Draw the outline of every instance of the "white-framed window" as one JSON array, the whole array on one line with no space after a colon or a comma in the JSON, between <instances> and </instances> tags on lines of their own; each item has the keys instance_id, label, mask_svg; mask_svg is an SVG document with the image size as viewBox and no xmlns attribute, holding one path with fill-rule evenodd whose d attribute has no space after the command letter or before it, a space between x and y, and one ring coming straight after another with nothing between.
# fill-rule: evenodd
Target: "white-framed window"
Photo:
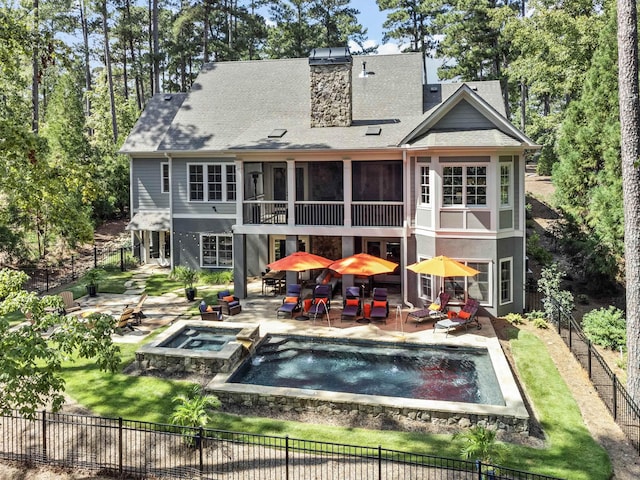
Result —
<instances>
[{"instance_id":1,"label":"white-framed window","mask_svg":"<svg viewBox=\"0 0 640 480\"><path fill-rule=\"evenodd\" d=\"M429 301L434 301L441 287L444 291L450 295L450 302L463 304L468 297L478 300L482 304L489 305L491 296L491 275L490 262L469 262L458 260L462 263L479 271L479 273L472 277L449 277L443 278L430 275L420 274L419 279L419 293L420 297Z\"/></svg>"},{"instance_id":2,"label":"white-framed window","mask_svg":"<svg viewBox=\"0 0 640 480\"><path fill-rule=\"evenodd\" d=\"M508 258L500 259L499 264L499 274L500 296L500 303L501 305L513 302L513 268L512 270L513 261L512 256Z\"/></svg>"},{"instance_id":3,"label":"white-framed window","mask_svg":"<svg viewBox=\"0 0 640 480\"><path fill-rule=\"evenodd\" d=\"M201 252L201 267L216 267L233 268L233 239L231 234L201 234L200 240Z\"/></svg>"},{"instance_id":4,"label":"white-framed window","mask_svg":"<svg viewBox=\"0 0 640 480\"><path fill-rule=\"evenodd\" d=\"M430 166L421 166L420 169L420 203L425 204L430 204Z\"/></svg>"},{"instance_id":5,"label":"white-framed window","mask_svg":"<svg viewBox=\"0 0 640 480\"><path fill-rule=\"evenodd\" d=\"M507 207L511 206L512 202L512 191L511 164L505 163L500 163L500 207Z\"/></svg>"},{"instance_id":6,"label":"white-framed window","mask_svg":"<svg viewBox=\"0 0 640 480\"><path fill-rule=\"evenodd\" d=\"M235 165L221 164L188 164L188 181L189 191L188 195L189 201L213 201L218 202L231 201L235 201L237 188L236 184Z\"/></svg>"},{"instance_id":7,"label":"white-framed window","mask_svg":"<svg viewBox=\"0 0 640 480\"><path fill-rule=\"evenodd\" d=\"M170 191L169 165L169 162L161 162L161 193L169 193Z\"/></svg>"},{"instance_id":8,"label":"white-framed window","mask_svg":"<svg viewBox=\"0 0 640 480\"><path fill-rule=\"evenodd\" d=\"M487 166L444 166L442 175L443 183L443 206L487 206Z\"/></svg>"}]
</instances>

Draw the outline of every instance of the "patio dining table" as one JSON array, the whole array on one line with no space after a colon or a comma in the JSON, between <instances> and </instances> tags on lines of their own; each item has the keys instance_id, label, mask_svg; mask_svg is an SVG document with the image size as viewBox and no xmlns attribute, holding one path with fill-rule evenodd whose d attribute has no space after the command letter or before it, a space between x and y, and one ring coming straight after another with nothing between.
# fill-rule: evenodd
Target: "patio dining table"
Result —
<instances>
[{"instance_id":1,"label":"patio dining table","mask_svg":"<svg viewBox=\"0 0 640 480\"><path fill-rule=\"evenodd\" d=\"M274 295L276 295L284 291L284 288L286 276L286 271L270 271L262 276L262 295L265 295L265 286L273 285L274 289L273 291Z\"/></svg>"}]
</instances>

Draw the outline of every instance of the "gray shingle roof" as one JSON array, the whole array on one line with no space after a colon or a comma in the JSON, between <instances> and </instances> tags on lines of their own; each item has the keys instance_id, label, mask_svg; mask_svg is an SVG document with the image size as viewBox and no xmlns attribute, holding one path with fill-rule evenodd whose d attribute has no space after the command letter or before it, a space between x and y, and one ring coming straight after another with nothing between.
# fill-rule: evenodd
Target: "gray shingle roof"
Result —
<instances>
[{"instance_id":1,"label":"gray shingle roof","mask_svg":"<svg viewBox=\"0 0 640 480\"><path fill-rule=\"evenodd\" d=\"M463 84L442 84L437 96L430 95L430 89L422 84L422 60L420 54L353 56L352 81L353 121L350 127L310 127L310 69L307 58L213 63L205 66L187 96L175 95L176 101L166 105L155 96L146 108L121 150L126 153L189 151L209 152L243 150L377 149L395 147L433 112L440 103L454 94ZM470 84L499 114L504 114L499 82L476 82ZM286 134L279 138L267 138L274 129L286 129ZM365 135L369 126L378 126L381 130L379 135ZM361 78L364 61L369 76ZM180 98L178 113L166 107L177 105ZM506 143L501 137L497 145Z\"/></svg>"}]
</instances>

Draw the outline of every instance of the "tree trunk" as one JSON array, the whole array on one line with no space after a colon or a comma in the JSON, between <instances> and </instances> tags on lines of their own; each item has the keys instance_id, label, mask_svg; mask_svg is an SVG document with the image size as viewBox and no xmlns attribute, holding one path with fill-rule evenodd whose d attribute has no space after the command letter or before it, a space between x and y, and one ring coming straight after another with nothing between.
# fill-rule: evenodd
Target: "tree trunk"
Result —
<instances>
[{"instance_id":1,"label":"tree trunk","mask_svg":"<svg viewBox=\"0 0 640 480\"><path fill-rule=\"evenodd\" d=\"M152 13L153 35L153 71L154 75L153 80L153 93L160 93L160 78L159 51L158 12L158 0L153 0Z\"/></svg>"},{"instance_id":2,"label":"tree trunk","mask_svg":"<svg viewBox=\"0 0 640 480\"><path fill-rule=\"evenodd\" d=\"M105 63L110 100L110 104L112 121L112 127L114 143L117 143L118 137L117 117L116 112L114 89L110 55L109 38L109 33L107 19L108 19L107 12L106 0L104 0L101 5L101 10L103 26L104 40L104 47Z\"/></svg>"},{"instance_id":3,"label":"tree trunk","mask_svg":"<svg viewBox=\"0 0 640 480\"><path fill-rule=\"evenodd\" d=\"M37 133L39 129L39 84L40 80L39 61L39 0L34 0L33 9L33 35L34 41L32 53L32 117L32 131Z\"/></svg>"},{"instance_id":4,"label":"tree trunk","mask_svg":"<svg viewBox=\"0 0 640 480\"><path fill-rule=\"evenodd\" d=\"M90 60L89 52L88 27L86 17L86 8L84 0L81 0L79 4L83 41L84 54L85 86L86 90L85 97L85 115L88 119L91 113L91 101L89 93L92 88L92 84Z\"/></svg>"},{"instance_id":5,"label":"tree trunk","mask_svg":"<svg viewBox=\"0 0 640 480\"><path fill-rule=\"evenodd\" d=\"M637 162L640 152L640 133L638 129L640 125L640 112L638 78L638 60L637 13L635 0L617 0L618 38L619 90L621 137L621 152L625 232L624 236L625 248L626 298L627 346L628 350L627 387L630 394L636 403L640 403L640 237L640 172Z\"/></svg>"}]
</instances>

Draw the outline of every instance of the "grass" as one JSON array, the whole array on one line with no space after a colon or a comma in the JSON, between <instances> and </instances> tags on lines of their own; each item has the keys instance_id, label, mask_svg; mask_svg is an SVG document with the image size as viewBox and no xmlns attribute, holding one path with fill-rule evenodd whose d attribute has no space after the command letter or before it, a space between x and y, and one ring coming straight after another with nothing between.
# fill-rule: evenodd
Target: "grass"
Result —
<instances>
[{"instance_id":1,"label":"grass","mask_svg":"<svg viewBox=\"0 0 640 480\"><path fill-rule=\"evenodd\" d=\"M505 466L547 475L578 480L604 480L610 478L612 470L607 452L592 439L582 420L579 409L542 343L535 335L512 328L510 341L517 368L547 437L547 447L540 449L511 444ZM133 377L120 373L113 374L101 372L89 361L78 361L66 363L64 375L68 393L80 403L99 415L153 422L166 423L175 406L172 400L176 395L188 393L192 385L185 382L149 377ZM374 447L380 445L388 449L455 458L459 458L461 445L450 436L396 431L375 431L358 428L339 427L277 420L257 417L232 415L218 412L210 424L210 428L259 434L332 442L346 442L350 444ZM138 345L121 345L123 366L132 363ZM144 340L150 341L159 331Z\"/></svg>"}]
</instances>

